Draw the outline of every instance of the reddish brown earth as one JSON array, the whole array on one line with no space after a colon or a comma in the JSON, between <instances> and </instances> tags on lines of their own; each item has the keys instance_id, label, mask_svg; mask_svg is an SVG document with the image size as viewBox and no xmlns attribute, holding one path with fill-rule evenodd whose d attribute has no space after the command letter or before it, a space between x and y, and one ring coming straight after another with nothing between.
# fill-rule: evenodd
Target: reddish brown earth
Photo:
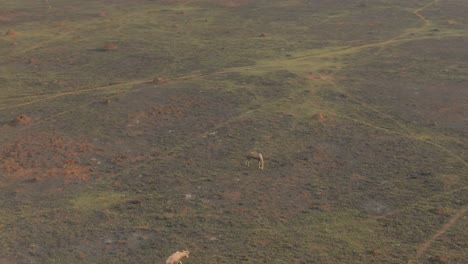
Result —
<instances>
[{"instance_id":1,"label":"reddish brown earth","mask_svg":"<svg viewBox=\"0 0 468 264\"><path fill-rule=\"evenodd\" d=\"M464 61L467 51L467 33L463 26L467 7L465 1L398 1L398 5L380 1L247 1L127 0L66 2L25 0L29 6L6 0L0 25L17 29L21 37L15 47L7 35L0 36L0 55L4 60L0 72L0 263L162 263L173 251L188 249L193 253L184 263L441 263L464 263L466 243L467 166L466 77ZM245 151L259 150L265 158L265 170L245 165Z\"/></svg>"}]
</instances>

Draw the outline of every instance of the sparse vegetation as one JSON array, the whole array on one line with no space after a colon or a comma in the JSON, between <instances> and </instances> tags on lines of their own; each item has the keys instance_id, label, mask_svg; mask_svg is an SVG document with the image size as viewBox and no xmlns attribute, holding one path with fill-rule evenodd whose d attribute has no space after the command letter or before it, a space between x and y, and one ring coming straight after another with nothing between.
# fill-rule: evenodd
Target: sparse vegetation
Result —
<instances>
[{"instance_id":1,"label":"sparse vegetation","mask_svg":"<svg viewBox=\"0 0 468 264\"><path fill-rule=\"evenodd\" d=\"M316 0L312 1L252 0L149 1L145 0L71 1L0 0L0 25L4 30L0 38L0 174L0 263L163 263L171 251L188 248L192 253L185 263L462 263L466 261L468 189L466 103L468 99L466 65L468 38L466 1L406 1ZM260 147L267 163L264 170L250 169L244 164L246 150Z\"/></svg>"}]
</instances>

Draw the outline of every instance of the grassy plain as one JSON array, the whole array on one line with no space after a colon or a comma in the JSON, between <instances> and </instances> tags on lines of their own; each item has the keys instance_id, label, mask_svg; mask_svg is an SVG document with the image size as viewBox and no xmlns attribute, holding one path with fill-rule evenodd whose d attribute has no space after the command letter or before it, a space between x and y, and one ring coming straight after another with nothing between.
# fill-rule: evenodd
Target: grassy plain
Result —
<instances>
[{"instance_id":1,"label":"grassy plain","mask_svg":"<svg viewBox=\"0 0 468 264\"><path fill-rule=\"evenodd\" d=\"M190 249L190 263L466 263L468 190L467 186L468 47L468 3L463 0L440 1L292 0L131 0L72 1L0 0L0 263L161 263L176 250ZM244 153L254 148L263 152L266 162L264 171L244 165Z\"/></svg>"}]
</instances>

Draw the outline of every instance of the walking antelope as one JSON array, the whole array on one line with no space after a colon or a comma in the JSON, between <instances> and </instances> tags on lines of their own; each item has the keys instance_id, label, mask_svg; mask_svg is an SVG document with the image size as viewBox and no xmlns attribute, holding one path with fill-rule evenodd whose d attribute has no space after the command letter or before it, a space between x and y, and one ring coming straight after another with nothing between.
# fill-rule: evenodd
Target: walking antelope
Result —
<instances>
[{"instance_id":1,"label":"walking antelope","mask_svg":"<svg viewBox=\"0 0 468 264\"><path fill-rule=\"evenodd\" d=\"M257 160L258 162L258 168L263 170L264 168L264 162L263 155L260 153L256 151L251 151L246 154L246 162L247 166L250 166L250 160Z\"/></svg>"},{"instance_id":2,"label":"walking antelope","mask_svg":"<svg viewBox=\"0 0 468 264\"><path fill-rule=\"evenodd\" d=\"M182 264L182 263L181 259L185 257L188 258L189 258L189 251L183 250L185 251L178 251L174 253L171 256L170 255L166 261L166 264Z\"/></svg>"}]
</instances>

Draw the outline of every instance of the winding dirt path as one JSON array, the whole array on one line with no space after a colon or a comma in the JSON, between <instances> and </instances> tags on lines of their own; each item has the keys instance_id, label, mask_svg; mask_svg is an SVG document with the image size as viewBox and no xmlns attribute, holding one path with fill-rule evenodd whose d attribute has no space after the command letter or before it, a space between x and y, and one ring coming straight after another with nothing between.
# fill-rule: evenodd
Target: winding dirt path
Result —
<instances>
[{"instance_id":1,"label":"winding dirt path","mask_svg":"<svg viewBox=\"0 0 468 264\"><path fill-rule=\"evenodd\" d=\"M430 26L432 23L426 17L421 14L422 11L428 7L435 4L441 0L435 0L431 2L430 2L422 7L418 9L413 12L420 20L424 22L424 26Z\"/></svg>"},{"instance_id":2,"label":"winding dirt path","mask_svg":"<svg viewBox=\"0 0 468 264\"><path fill-rule=\"evenodd\" d=\"M433 242L434 242L441 236L449 229L460 220L468 210L468 206L466 206L462 208L444 225L429 239L418 248L416 255L407 262L407 264L412 264L418 259L429 249Z\"/></svg>"},{"instance_id":3,"label":"winding dirt path","mask_svg":"<svg viewBox=\"0 0 468 264\"><path fill-rule=\"evenodd\" d=\"M422 23L421 27L414 28L390 39L379 42L352 47L338 47L330 51L322 52L315 52L311 54L290 58L286 60L288 62L296 62L307 59L318 58L355 53L367 48L374 47L382 47L399 43L410 40L414 40L418 38L405 38L411 33L422 31L433 23L421 13L429 7L441 1L439 0L433 0L412 12ZM14 98L20 100L26 100L28 101L0 107L0 110L5 110L52 100L62 97L105 90L116 90L117 94L123 91L130 91L134 85L150 82L152 80L144 79L136 80L95 87L86 87L75 90L43 95L37 95ZM463 158L441 145L426 139L422 138L418 135L409 131L409 128L395 119L375 109L368 105L360 103L364 106L384 117L390 119L405 131L403 132L391 130L369 123L364 120L360 120L334 112L329 114L380 130L395 134L409 138L418 140L433 146L455 158L465 166L468 165L467 161ZM273 69L271 65L285 65L285 59L275 61L267 61L251 66L247 66L235 67L209 73L197 74L191 74L180 76L175 76L169 79L172 81L181 81L200 78L232 72L245 72L254 69L263 69L266 71ZM332 80L328 80L334 87L338 86ZM12 98L0 98L0 101L5 100L14 99ZM70 111L70 109L59 114L62 115Z\"/></svg>"}]
</instances>

